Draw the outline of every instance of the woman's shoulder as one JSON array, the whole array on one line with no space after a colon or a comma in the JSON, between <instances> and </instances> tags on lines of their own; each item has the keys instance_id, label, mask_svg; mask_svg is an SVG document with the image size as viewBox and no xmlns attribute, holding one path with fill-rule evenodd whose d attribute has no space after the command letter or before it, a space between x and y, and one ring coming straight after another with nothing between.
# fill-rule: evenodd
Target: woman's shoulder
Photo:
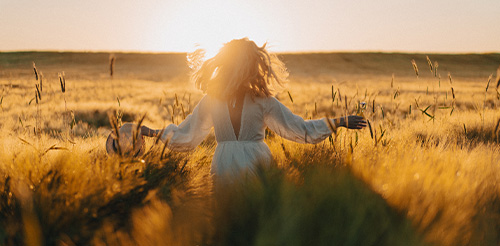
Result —
<instances>
[{"instance_id":1,"label":"woman's shoulder","mask_svg":"<svg viewBox=\"0 0 500 246\"><path fill-rule=\"evenodd\" d=\"M253 101L261 103L272 103L280 101L274 96L252 96L250 97L254 100Z\"/></svg>"},{"instance_id":2,"label":"woman's shoulder","mask_svg":"<svg viewBox=\"0 0 500 246\"><path fill-rule=\"evenodd\" d=\"M250 97L252 98L251 101L252 101L260 107L262 111L266 114L274 110L275 109L280 107L279 105L281 104L277 98L273 96L264 97L260 97L254 96L256 97Z\"/></svg>"},{"instance_id":3,"label":"woman's shoulder","mask_svg":"<svg viewBox=\"0 0 500 246\"><path fill-rule=\"evenodd\" d=\"M277 100L274 96L264 97L258 96L254 96L250 95L249 97L251 100L253 102L260 105L264 106L272 103Z\"/></svg>"}]
</instances>

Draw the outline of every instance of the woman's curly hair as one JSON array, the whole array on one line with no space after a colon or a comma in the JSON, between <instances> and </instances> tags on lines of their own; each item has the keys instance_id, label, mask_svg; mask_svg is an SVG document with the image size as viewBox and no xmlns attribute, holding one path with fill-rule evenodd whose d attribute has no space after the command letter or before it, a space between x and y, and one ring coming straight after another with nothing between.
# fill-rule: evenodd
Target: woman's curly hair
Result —
<instances>
[{"instance_id":1,"label":"woman's curly hair","mask_svg":"<svg viewBox=\"0 0 500 246\"><path fill-rule=\"evenodd\" d=\"M279 89L283 88L287 80L288 72L283 62L279 60L277 56L269 53L266 49L266 44L260 47L247 38L231 40L225 44L214 57L202 62L193 58L198 56L192 53L187 56L191 59L191 64L199 64L191 66L194 70L192 78L197 88L210 95L223 100L233 99L237 91L249 91L255 97L266 97L273 96Z\"/></svg>"}]
</instances>

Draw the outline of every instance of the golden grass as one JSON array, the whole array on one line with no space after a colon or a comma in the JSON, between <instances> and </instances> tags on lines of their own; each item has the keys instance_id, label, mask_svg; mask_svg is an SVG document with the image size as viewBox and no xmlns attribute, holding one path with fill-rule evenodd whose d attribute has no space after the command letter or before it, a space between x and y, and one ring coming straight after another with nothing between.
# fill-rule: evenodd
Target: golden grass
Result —
<instances>
[{"instance_id":1,"label":"golden grass","mask_svg":"<svg viewBox=\"0 0 500 246\"><path fill-rule=\"evenodd\" d=\"M234 226L244 222L255 229L255 243L284 242L287 236L301 242L314 234L312 218L319 209L332 208L354 214L345 221L361 221L373 230L348 224L353 237L335 237L340 242L352 242L363 232L370 240L384 234L388 244L395 245L402 242L419 246L419 236L426 243L441 245L496 245L499 239L499 205L500 121L498 92L490 89L491 76L500 61L499 55L469 56L385 54L302 54L282 56L291 71L289 88L276 96L294 112L306 118L336 117L357 112L361 103L366 102L365 117L370 120L370 127L359 131L340 130L331 138L315 146L292 143L270 134L266 139L279 168L263 175L263 180L272 184L266 189L259 183L242 184L252 193L236 197L239 202L262 206L263 215L243 205L232 212L269 218L269 234L251 218L223 222ZM182 245L211 245L232 240L234 235L218 231L215 214L209 169L216 141L212 133L196 151L182 154L171 153L149 138L146 143L147 154L140 159L123 159L107 156L103 145L111 129L108 114L119 116L122 121L140 121L151 128L164 128L167 124L181 122L203 95L187 82L188 70L176 54L169 60L163 56L117 54L112 77L109 56L105 54L65 54L64 59L79 61L70 67L61 63L55 54L38 54L45 63L36 60L35 77L28 58L28 66L11 67L1 71L0 155L0 240L13 244L43 242L47 244L147 245L168 243ZM402 214L416 231L414 239L404 223L398 222L396 214ZM279 217L269 216L266 203L276 207ZM441 84L441 73L448 73L450 87ZM417 65L427 64L431 72L418 71ZM162 73L158 61L172 65ZM279 219L289 223L289 227L276 226ZM307 222L305 227L297 227L294 221ZM382 227L377 222L381 218L389 218ZM275 202L269 194L285 198ZM319 203L307 201L308 193ZM298 202L300 208L287 204L292 201ZM351 193L360 195L360 200L352 199ZM339 179L338 183L329 180L328 175ZM14 220L23 215L23 223ZM332 226L321 220L326 229ZM338 187L346 193L335 193ZM370 212L382 217L369 217ZM6 54L10 60L16 54ZM298 217L290 216L292 210ZM65 75L57 76L64 69Z\"/></svg>"}]
</instances>

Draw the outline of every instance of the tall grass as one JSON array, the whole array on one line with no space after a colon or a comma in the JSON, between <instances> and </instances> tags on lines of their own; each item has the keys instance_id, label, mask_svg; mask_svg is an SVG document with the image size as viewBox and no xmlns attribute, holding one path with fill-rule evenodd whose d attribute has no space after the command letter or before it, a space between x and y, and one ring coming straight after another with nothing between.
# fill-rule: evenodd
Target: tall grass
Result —
<instances>
[{"instance_id":1,"label":"tall grass","mask_svg":"<svg viewBox=\"0 0 500 246\"><path fill-rule=\"evenodd\" d=\"M216 140L212 133L194 152L172 153L154 138L147 141L145 155L133 158L122 158L105 154L104 144L112 126L107 116L119 111L123 121L133 121L157 128L182 121L202 95L186 86L185 78L177 74L158 75L152 67L142 68L147 74L128 74L121 69L110 82L109 57L95 54L103 60L102 64L50 68L51 63L36 62L44 69L44 77L35 65L40 106L38 114L29 103L33 95L33 72L28 65L26 76L12 67L13 77L0 77L2 89L0 123L0 243L6 245L347 245L497 245L499 240L499 169L500 161L498 91L485 89L484 82L497 66L484 65L476 72L469 72L453 59L466 59L461 56L432 55L434 62L425 56L395 54L396 62L389 63L387 54L363 54L362 59L332 67L328 61L342 57L348 60L349 55L285 55L292 72L289 89L277 96L296 113L305 117L336 117L357 112L361 102L367 102L363 115L370 121L370 128L359 131L340 130L329 139L317 145L299 145L267 133L266 139L275 159L275 165L257 168L254 176L243 176L230 185L215 190L209 171ZM449 87L441 87L437 60L441 72L454 72ZM127 54L121 54L119 64L134 72ZM417 73L420 63L428 64L431 74ZM68 71L68 89L63 75L57 76L60 70ZM87 70L102 71L102 75L87 75ZM73 111L73 125L64 117ZM32 128L39 124L41 130L37 135ZM353 70L357 65L364 70ZM351 76L345 71L355 71Z\"/></svg>"}]
</instances>

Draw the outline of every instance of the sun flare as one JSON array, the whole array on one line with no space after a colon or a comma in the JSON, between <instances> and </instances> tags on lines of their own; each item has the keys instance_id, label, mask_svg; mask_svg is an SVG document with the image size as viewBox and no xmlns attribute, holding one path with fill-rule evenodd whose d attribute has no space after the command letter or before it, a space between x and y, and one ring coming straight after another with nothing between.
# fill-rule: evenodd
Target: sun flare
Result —
<instances>
[{"instance_id":1,"label":"sun flare","mask_svg":"<svg viewBox=\"0 0 500 246\"><path fill-rule=\"evenodd\" d=\"M176 50L193 51L196 49L201 48L206 50L206 57L211 57L216 54L223 44L233 39L237 39L247 37L261 45L266 42L268 38L266 34L263 30L264 24L259 17L259 13L254 6L243 1L232 1L228 2L219 0L211 1L196 0L179 2L175 7L175 11L171 11L172 15L165 16L163 20L167 30L172 30L174 31L164 32L158 31L161 39L166 40L174 38L178 40L179 47L165 47L166 50Z\"/></svg>"}]
</instances>

